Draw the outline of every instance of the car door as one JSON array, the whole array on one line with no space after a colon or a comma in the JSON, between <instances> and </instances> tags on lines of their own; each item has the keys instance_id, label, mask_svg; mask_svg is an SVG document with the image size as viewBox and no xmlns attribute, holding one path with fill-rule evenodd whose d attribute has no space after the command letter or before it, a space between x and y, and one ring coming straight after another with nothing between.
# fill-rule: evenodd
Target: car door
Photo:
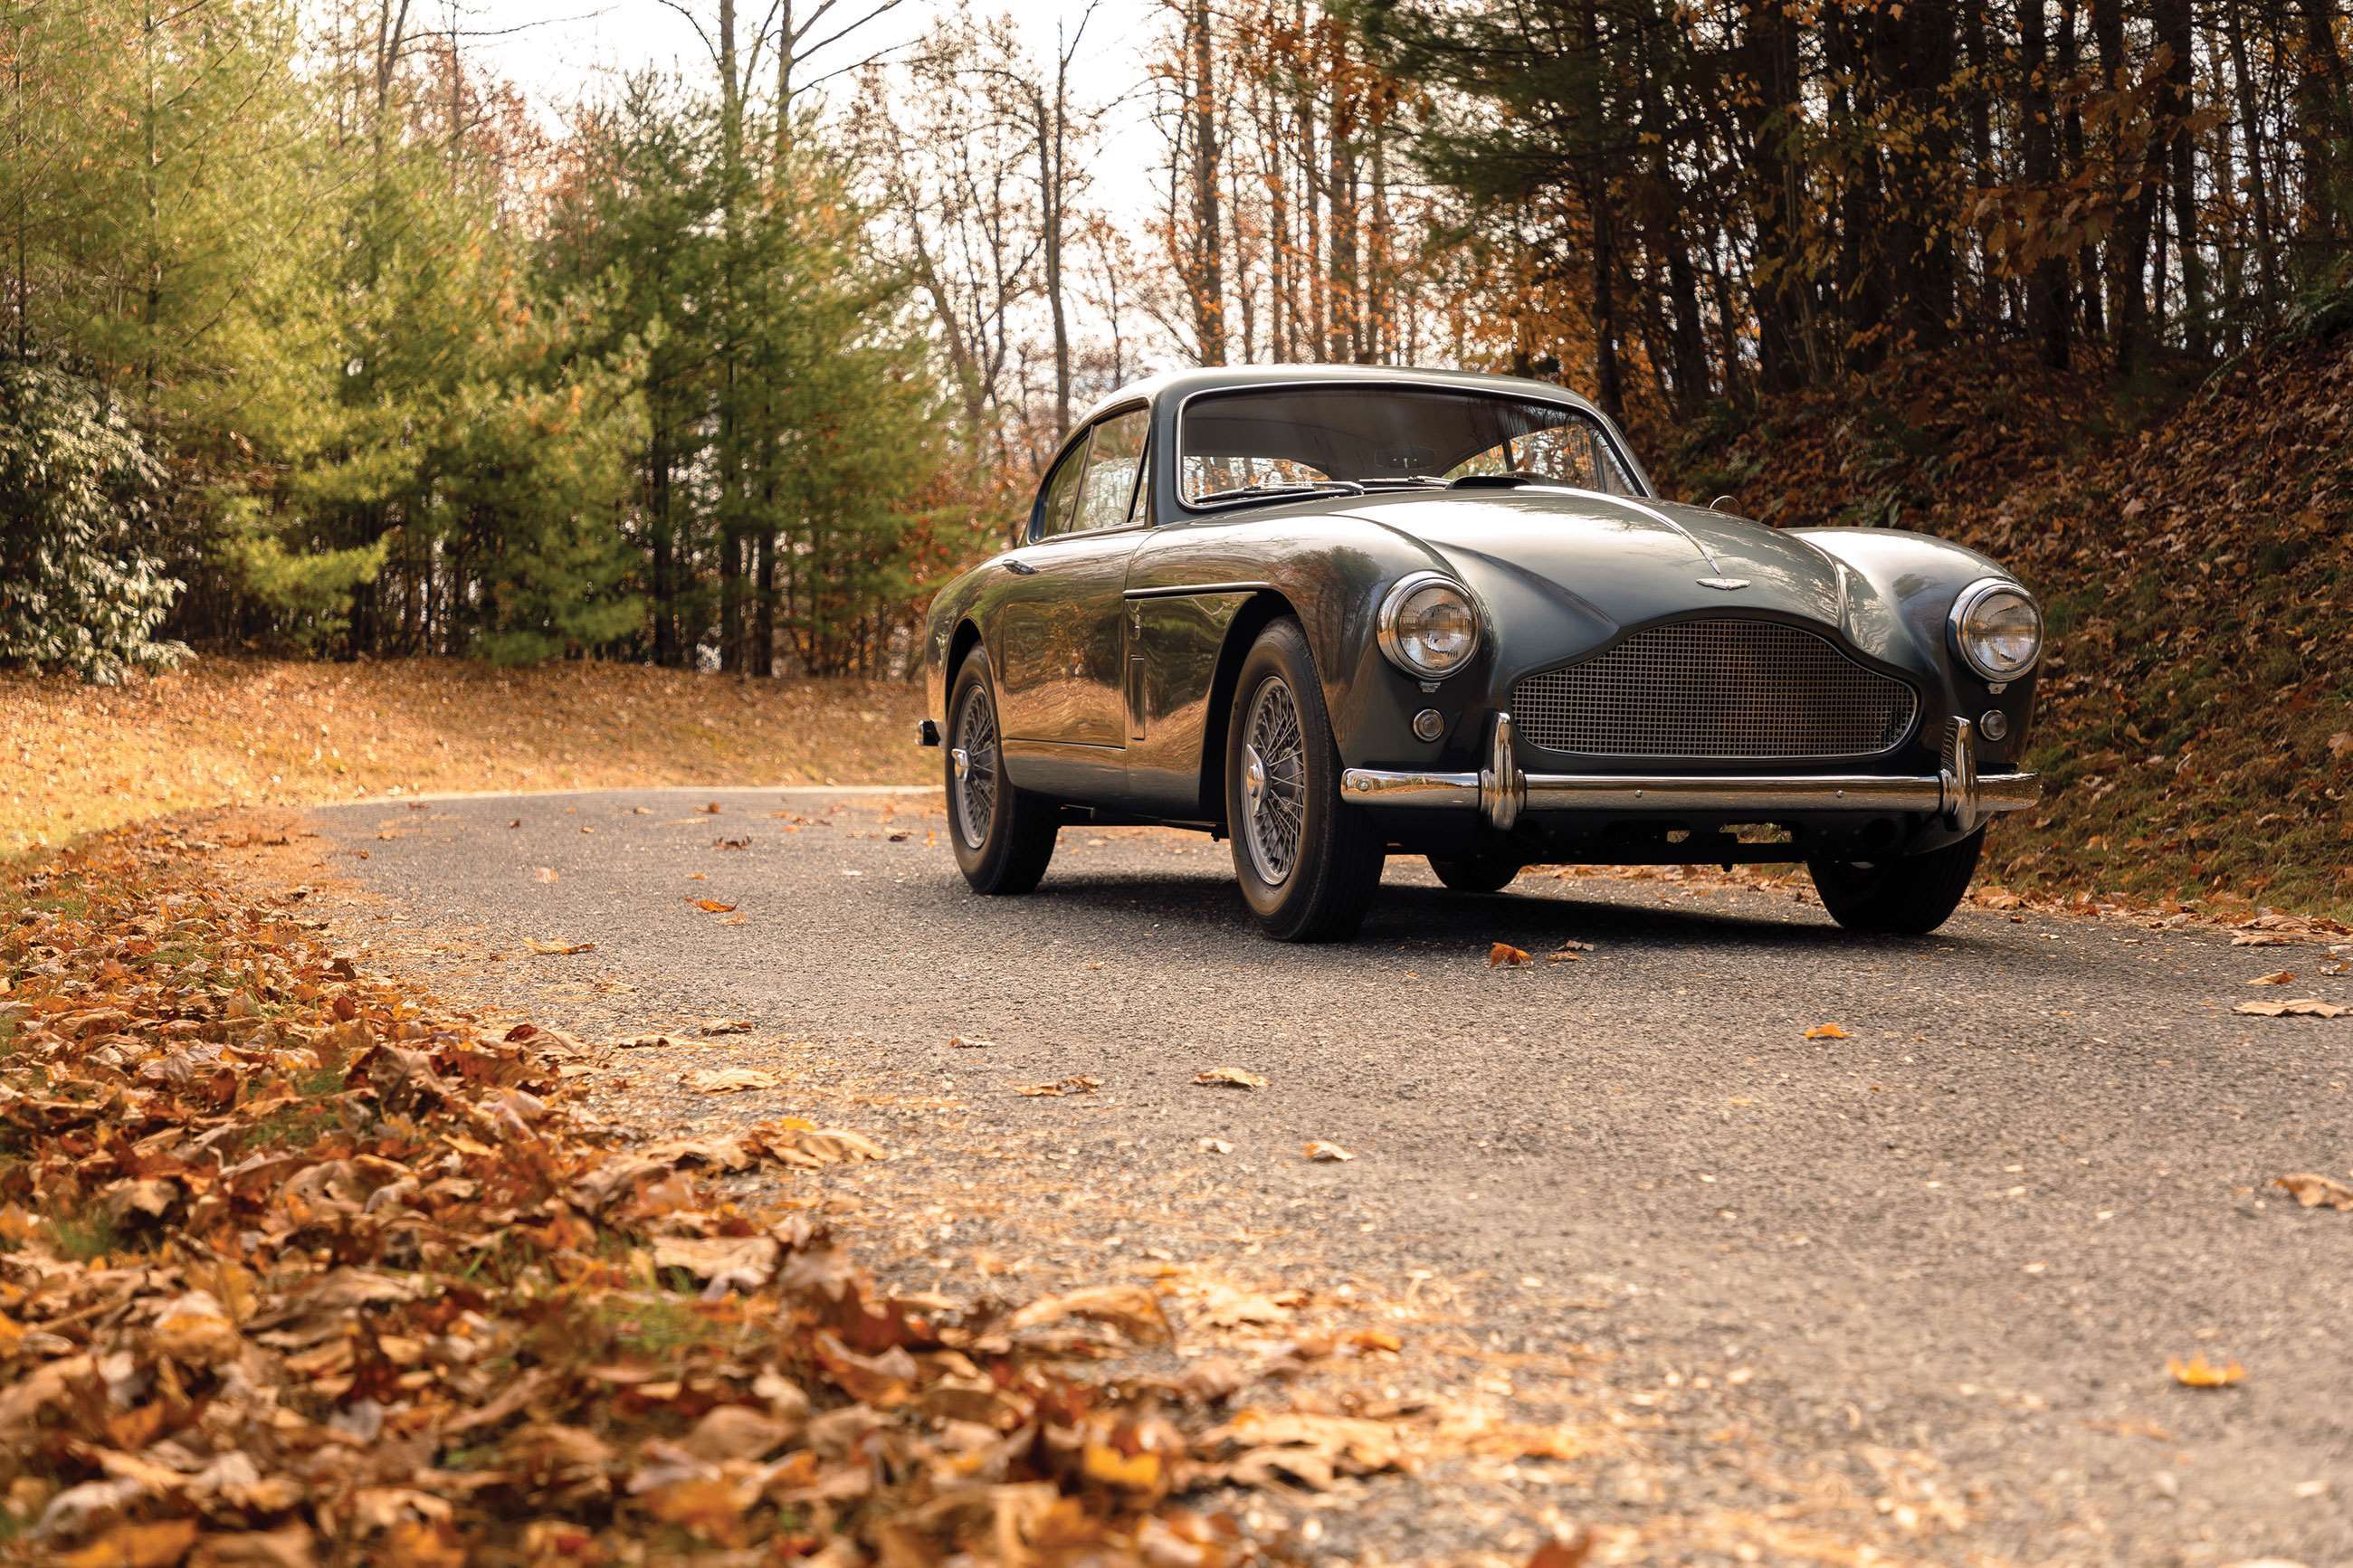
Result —
<instances>
[{"instance_id":1,"label":"car door","mask_svg":"<svg viewBox=\"0 0 2353 1568\"><path fill-rule=\"evenodd\" d=\"M1006 557L1006 569L1023 579L1001 613L997 662L1000 721L1025 787L1062 791L1078 780L1091 795L1116 778L1127 733L1125 679L1127 648L1123 595L1128 561L1142 539L1148 508L1141 482L1149 414L1142 404L1098 418L1050 473L1032 521L1030 542Z\"/></svg>"}]
</instances>

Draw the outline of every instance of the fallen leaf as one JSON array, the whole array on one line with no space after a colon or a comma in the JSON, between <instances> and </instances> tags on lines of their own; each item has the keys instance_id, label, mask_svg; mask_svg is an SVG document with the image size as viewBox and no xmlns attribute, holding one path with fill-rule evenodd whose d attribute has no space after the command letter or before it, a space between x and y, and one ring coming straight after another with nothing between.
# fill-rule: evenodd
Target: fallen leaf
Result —
<instances>
[{"instance_id":1,"label":"fallen leaf","mask_svg":"<svg viewBox=\"0 0 2353 1568\"><path fill-rule=\"evenodd\" d=\"M2284 985L2292 983L2297 977L2294 972L2283 970L2265 974L2245 983L2251 985L2263 985L2267 986Z\"/></svg>"},{"instance_id":2,"label":"fallen leaf","mask_svg":"<svg viewBox=\"0 0 2353 1568\"><path fill-rule=\"evenodd\" d=\"M1233 1146L1229 1142L1213 1137L1204 1137L1197 1140L1197 1147L1200 1152L1219 1154L1227 1154L1232 1152Z\"/></svg>"},{"instance_id":3,"label":"fallen leaf","mask_svg":"<svg viewBox=\"0 0 2353 1568\"><path fill-rule=\"evenodd\" d=\"M1587 1562L1592 1548L1592 1537L1581 1530L1577 1535L1566 1541L1556 1538L1547 1541L1537 1548L1527 1561L1525 1568L1578 1568Z\"/></svg>"},{"instance_id":4,"label":"fallen leaf","mask_svg":"<svg viewBox=\"0 0 2353 1568\"><path fill-rule=\"evenodd\" d=\"M1327 1162L1344 1162L1353 1160L1356 1155L1334 1142L1317 1140L1303 1144L1303 1154L1307 1160Z\"/></svg>"},{"instance_id":5,"label":"fallen leaf","mask_svg":"<svg viewBox=\"0 0 2353 1568\"><path fill-rule=\"evenodd\" d=\"M985 1038L953 1036L948 1043L952 1048L969 1049L993 1048L995 1042Z\"/></svg>"},{"instance_id":6,"label":"fallen leaf","mask_svg":"<svg viewBox=\"0 0 2353 1568\"><path fill-rule=\"evenodd\" d=\"M2195 1388L2218 1388L2238 1384L2244 1377L2245 1368L2235 1361L2221 1366L2209 1363L2201 1352L2185 1362L2179 1358L2169 1358L2166 1369L2179 1384Z\"/></svg>"},{"instance_id":7,"label":"fallen leaf","mask_svg":"<svg viewBox=\"0 0 2353 1568\"><path fill-rule=\"evenodd\" d=\"M1264 1077L1234 1066L1227 1066L1198 1072L1192 1081L1196 1086L1222 1086L1253 1089L1265 1087L1268 1081Z\"/></svg>"},{"instance_id":8,"label":"fallen leaf","mask_svg":"<svg viewBox=\"0 0 2353 1568\"><path fill-rule=\"evenodd\" d=\"M200 1527L193 1519L174 1519L149 1522L120 1524L78 1550L52 1559L63 1568L166 1568L182 1561L195 1542Z\"/></svg>"},{"instance_id":9,"label":"fallen leaf","mask_svg":"<svg viewBox=\"0 0 2353 1568\"><path fill-rule=\"evenodd\" d=\"M1252 1325L1264 1326L1284 1323L1310 1299L1305 1291L1295 1289L1281 1290L1269 1294L1242 1289L1214 1280L1202 1290L1196 1319L1205 1326L1231 1329Z\"/></svg>"},{"instance_id":10,"label":"fallen leaf","mask_svg":"<svg viewBox=\"0 0 2353 1568\"><path fill-rule=\"evenodd\" d=\"M700 1280L723 1280L740 1290L754 1290L770 1281L782 1252L776 1241L766 1236L723 1237L661 1237L653 1241L650 1258L655 1269L681 1268Z\"/></svg>"},{"instance_id":11,"label":"fallen leaf","mask_svg":"<svg viewBox=\"0 0 2353 1568\"><path fill-rule=\"evenodd\" d=\"M541 867L534 870L534 880L543 884L552 884L560 881L560 875L554 868Z\"/></svg>"},{"instance_id":12,"label":"fallen leaf","mask_svg":"<svg viewBox=\"0 0 2353 1568\"><path fill-rule=\"evenodd\" d=\"M725 914L734 912L738 906L713 900L702 899L689 901L695 907L706 912L716 914Z\"/></svg>"},{"instance_id":13,"label":"fallen leaf","mask_svg":"<svg viewBox=\"0 0 2353 1568\"><path fill-rule=\"evenodd\" d=\"M780 1163L806 1168L827 1165L882 1161L889 1157L883 1147L861 1134L839 1129L821 1129L791 1121L756 1128L742 1141L748 1151L762 1152Z\"/></svg>"},{"instance_id":14,"label":"fallen leaf","mask_svg":"<svg viewBox=\"0 0 2353 1568\"><path fill-rule=\"evenodd\" d=\"M561 940L546 940L526 937L524 941L527 947L535 953L545 955L571 955L595 952L595 942L573 942Z\"/></svg>"},{"instance_id":15,"label":"fallen leaf","mask_svg":"<svg viewBox=\"0 0 2353 1568\"><path fill-rule=\"evenodd\" d=\"M1036 1084L1018 1088L1016 1092L1026 1097L1053 1097L1091 1093L1101 1087L1101 1080L1090 1075L1078 1075L1050 1083Z\"/></svg>"},{"instance_id":16,"label":"fallen leaf","mask_svg":"<svg viewBox=\"0 0 2353 1568\"><path fill-rule=\"evenodd\" d=\"M700 1026L698 1032L705 1037L752 1032L754 1026L751 1020L712 1018L704 1020Z\"/></svg>"},{"instance_id":17,"label":"fallen leaf","mask_svg":"<svg viewBox=\"0 0 2353 1568\"><path fill-rule=\"evenodd\" d=\"M2317 999L2306 997L2275 1002L2266 1001L2246 1002L2236 1005L2232 1010L2234 1014L2272 1017L2292 1016L2333 1018L2344 1016L2353 1009Z\"/></svg>"},{"instance_id":18,"label":"fallen leaf","mask_svg":"<svg viewBox=\"0 0 2353 1568\"><path fill-rule=\"evenodd\" d=\"M734 1460L755 1461L765 1458L792 1435L792 1426L769 1414L743 1405L723 1405L707 1412L680 1442L680 1447L692 1456L716 1464Z\"/></svg>"},{"instance_id":19,"label":"fallen leaf","mask_svg":"<svg viewBox=\"0 0 2353 1568\"><path fill-rule=\"evenodd\" d=\"M737 1067L717 1069L700 1069L685 1075L681 1080L700 1092L715 1094L754 1089L769 1089L780 1087L782 1080L774 1074L759 1069Z\"/></svg>"},{"instance_id":20,"label":"fallen leaf","mask_svg":"<svg viewBox=\"0 0 2353 1568\"><path fill-rule=\"evenodd\" d=\"M1161 1483L1162 1471L1159 1455L1147 1450L1129 1456L1104 1443L1088 1443L1082 1453L1082 1470L1088 1479L1114 1488L1140 1491L1155 1491Z\"/></svg>"},{"instance_id":21,"label":"fallen leaf","mask_svg":"<svg viewBox=\"0 0 2353 1568\"><path fill-rule=\"evenodd\" d=\"M1817 1025L1804 1031L1804 1037L1808 1039L1843 1039L1851 1037L1848 1032L1836 1022Z\"/></svg>"},{"instance_id":22,"label":"fallen leaf","mask_svg":"<svg viewBox=\"0 0 2353 1568\"><path fill-rule=\"evenodd\" d=\"M711 801L699 809L703 815L721 815L722 807L718 803Z\"/></svg>"},{"instance_id":23,"label":"fallen leaf","mask_svg":"<svg viewBox=\"0 0 2353 1568\"><path fill-rule=\"evenodd\" d=\"M2353 1212L2353 1186L2318 1173L2298 1173L2275 1179L2273 1184L2288 1191L2304 1208L2325 1206L2342 1212Z\"/></svg>"},{"instance_id":24,"label":"fallen leaf","mask_svg":"<svg viewBox=\"0 0 2353 1568\"><path fill-rule=\"evenodd\" d=\"M1038 1300L1017 1310L1007 1321L1007 1328L1018 1331L1072 1318L1102 1323L1141 1343L1164 1343L1173 1337L1169 1322L1157 1297L1150 1289L1138 1285L1107 1285L1082 1289Z\"/></svg>"},{"instance_id":25,"label":"fallen leaf","mask_svg":"<svg viewBox=\"0 0 2353 1568\"><path fill-rule=\"evenodd\" d=\"M1525 965L1530 962L1530 954L1525 950L1502 942L1495 942L1491 946L1488 955L1488 967L1493 968L1507 966L1514 967Z\"/></svg>"}]
</instances>

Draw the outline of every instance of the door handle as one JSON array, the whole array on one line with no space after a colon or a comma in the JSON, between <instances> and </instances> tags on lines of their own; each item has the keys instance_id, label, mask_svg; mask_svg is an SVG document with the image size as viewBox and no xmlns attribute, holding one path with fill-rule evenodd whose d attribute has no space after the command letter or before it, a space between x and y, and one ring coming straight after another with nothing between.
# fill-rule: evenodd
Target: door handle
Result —
<instances>
[{"instance_id":1,"label":"door handle","mask_svg":"<svg viewBox=\"0 0 2353 1568\"><path fill-rule=\"evenodd\" d=\"M1002 563L1007 570L1018 575L1026 576L1037 574L1038 567L1018 559L1007 559Z\"/></svg>"}]
</instances>

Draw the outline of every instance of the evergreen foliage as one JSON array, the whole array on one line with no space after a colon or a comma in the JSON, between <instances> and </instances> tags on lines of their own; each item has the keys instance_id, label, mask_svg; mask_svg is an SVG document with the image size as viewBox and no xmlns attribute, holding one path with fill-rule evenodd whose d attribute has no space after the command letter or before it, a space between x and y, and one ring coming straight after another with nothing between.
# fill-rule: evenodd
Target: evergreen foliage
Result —
<instances>
[{"instance_id":1,"label":"evergreen foliage","mask_svg":"<svg viewBox=\"0 0 2353 1568\"><path fill-rule=\"evenodd\" d=\"M149 501L164 475L120 409L104 405L92 388L51 368L0 363L0 663L72 670L89 679L111 682L131 667L168 663L183 649L153 639L180 587L144 542Z\"/></svg>"},{"instance_id":2,"label":"evergreen foliage","mask_svg":"<svg viewBox=\"0 0 2353 1568\"><path fill-rule=\"evenodd\" d=\"M11 369L11 461L79 476L69 487L10 496L11 542L51 575L10 579L8 657L108 672L138 657L164 613L188 640L343 655L449 652L514 663L592 654L743 668L882 669L903 658L916 580L931 561L944 450L906 280L879 262L841 167L731 104L648 79L583 112L577 133L553 142L525 107L396 4L299 7L291 0L94 1L0 11L0 78L12 90L0 134L0 362ZM144 546L127 553L120 540L135 515ZM74 533L31 540L46 516Z\"/></svg>"}]
</instances>

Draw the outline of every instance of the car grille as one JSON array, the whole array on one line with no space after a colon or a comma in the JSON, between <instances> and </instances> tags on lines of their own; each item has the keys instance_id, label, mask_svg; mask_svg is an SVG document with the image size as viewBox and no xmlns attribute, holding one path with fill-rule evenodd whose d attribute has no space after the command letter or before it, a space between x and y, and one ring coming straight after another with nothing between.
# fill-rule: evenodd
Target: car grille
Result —
<instances>
[{"instance_id":1,"label":"car grille","mask_svg":"<svg viewBox=\"0 0 2353 1568\"><path fill-rule=\"evenodd\" d=\"M1523 678L1514 688L1511 711L1521 736L1543 749L1591 755L1726 760L1836 759L1874 755L1897 746L1914 726L1918 699L1911 686L1865 667L1822 636L1775 621L1719 618L1679 621L1638 631L1592 658Z\"/></svg>"}]
</instances>

